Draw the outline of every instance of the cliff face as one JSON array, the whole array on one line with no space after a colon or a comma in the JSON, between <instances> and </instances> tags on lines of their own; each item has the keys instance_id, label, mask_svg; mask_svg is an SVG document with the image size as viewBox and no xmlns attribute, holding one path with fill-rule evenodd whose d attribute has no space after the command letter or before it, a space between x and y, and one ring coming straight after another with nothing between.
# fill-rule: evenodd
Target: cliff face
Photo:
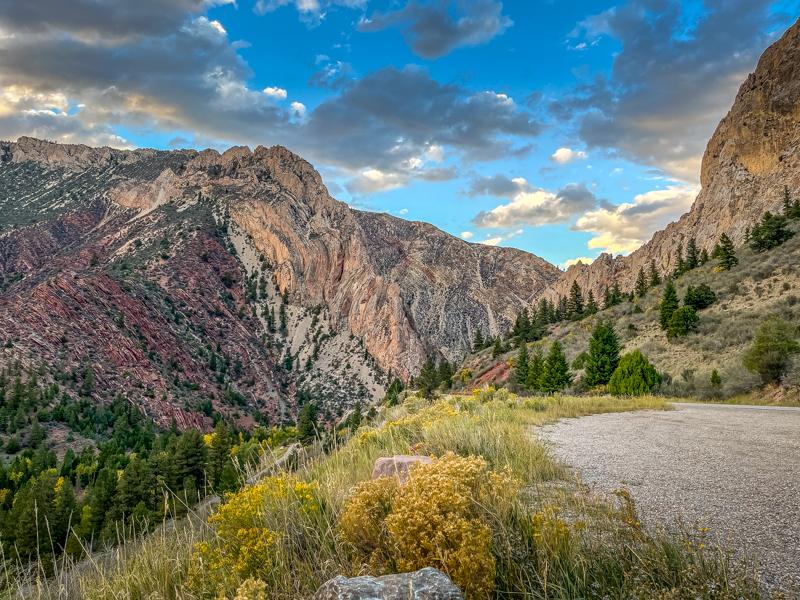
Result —
<instances>
[{"instance_id":1,"label":"cliff face","mask_svg":"<svg viewBox=\"0 0 800 600\"><path fill-rule=\"evenodd\" d=\"M476 329L495 336L509 326L521 309L558 279L562 272L540 258L518 250L470 244L424 223L404 221L390 216L356 211L330 197L319 175L309 163L281 147L249 149L235 147L221 154L211 150L166 152L149 150L123 151L54 144L23 137L16 143L0 143L0 179L4 186L4 227L5 275L25 274L27 283L46 277L48 254L66 254L71 265L80 260L68 249L73 244L84 269L95 254L106 264L133 259L138 251L130 231L133 223L145 228L139 235L156 241L161 235L164 214L175 220L200 209L243 237L247 247L241 251L259 258L257 265L233 271L242 285L255 269L286 295L297 311L323 306L332 332L345 332L361 339L368 353L382 369L406 377L416 372L428 354L458 360L469 351ZM190 272L175 272L169 260L154 260L179 287L187 287ZM61 232L59 240L33 233L44 227ZM254 321L252 335L257 338L264 319ZM191 250L193 257L204 253L200 247ZM191 251L187 248L174 250L175 255Z\"/></svg>"},{"instance_id":2,"label":"cliff face","mask_svg":"<svg viewBox=\"0 0 800 600\"><path fill-rule=\"evenodd\" d=\"M724 232L738 245L744 243L744 230L754 225L767 210L780 212L785 185L794 198L800 194L800 37L800 20L762 54L755 70L740 87L732 108L719 124L705 151L701 173L701 190L690 211L662 231L657 232L650 241L628 257L613 259L605 255L590 266L572 265L554 288L555 292L566 293L574 280L598 293L616 277L623 289L631 289L640 267L646 267L652 259L665 273L675 269L675 252L679 243L685 247L691 237L695 237L699 247L711 250Z\"/></svg>"}]
</instances>

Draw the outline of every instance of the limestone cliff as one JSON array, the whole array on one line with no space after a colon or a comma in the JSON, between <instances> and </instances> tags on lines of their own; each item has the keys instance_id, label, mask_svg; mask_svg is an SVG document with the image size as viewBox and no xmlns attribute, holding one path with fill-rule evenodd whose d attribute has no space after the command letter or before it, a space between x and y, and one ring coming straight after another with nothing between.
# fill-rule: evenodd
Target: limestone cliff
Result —
<instances>
[{"instance_id":1,"label":"limestone cliff","mask_svg":"<svg viewBox=\"0 0 800 600\"><path fill-rule=\"evenodd\" d=\"M582 287L591 288L598 294L617 277L622 289L631 289L640 267L646 267L652 259L663 272L673 271L677 245L683 243L684 249L690 238L695 237L699 247L711 250L724 231L738 245L743 243L745 230L759 220L765 211L780 211L785 185L794 198L800 195L800 47L800 20L763 53L754 72L750 74L741 86L731 109L719 124L707 147L702 161L701 180L702 188L690 211L662 231L657 232L649 242L627 257L612 259L606 254L590 266L578 265L570 267L553 291L564 294L576 278Z\"/></svg>"}]
</instances>

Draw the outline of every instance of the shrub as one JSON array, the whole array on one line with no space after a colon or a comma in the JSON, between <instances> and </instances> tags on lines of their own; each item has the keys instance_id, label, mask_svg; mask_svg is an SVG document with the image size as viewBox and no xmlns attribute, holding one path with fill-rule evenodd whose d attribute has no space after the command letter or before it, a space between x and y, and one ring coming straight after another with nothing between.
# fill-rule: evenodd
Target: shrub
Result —
<instances>
[{"instance_id":1,"label":"shrub","mask_svg":"<svg viewBox=\"0 0 800 600\"><path fill-rule=\"evenodd\" d=\"M661 377L643 354L638 349L622 357L609 382L609 392L613 395L646 395L657 385L661 382Z\"/></svg>"},{"instance_id":2,"label":"shrub","mask_svg":"<svg viewBox=\"0 0 800 600\"><path fill-rule=\"evenodd\" d=\"M689 332L696 331L699 323L699 318L692 306L686 306L674 311L670 319L667 330L667 338L672 339L679 336L687 335Z\"/></svg>"},{"instance_id":3,"label":"shrub","mask_svg":"<svg viewBox=\"0 0 800 600\"><path fill-rule=\"evenodd\" d=\"M684 306L692 306L696 311L704 309L712 305L716 300L716 295L707 284L700 284L695 288L692 286L688 286L684 299Z\"/></svg>"},{"instance_id":4,"label":"shrub","mask_svg":"<svg viewBox=\"0 0 800 600\"><path fill-rule=\"evenodd\" d=\"M761 325L754 342L743 358L743 364L751 372L758 373L764 384L776 382L787 372L791 362L791 355L800 352L800 345L795 340L795 333L791 325L777 317L773 316L764 321Z\"/></svg>"},{"instance_id":5,"label":"shrub","mask_svg":"<svg viewBox=\"0 0 800 600\"><path fill-rule=\"evenodd\" d=\"M373 566L380 570L411 571L430 566L440 569L470 598L487 597L493 592L496 568L492 545L493 533L489 523L497 522L491 517L507 516L517 496L520 484L508 473L495 473L488 470L486 461L480 457L460 458L451 452L429 464L412 465L406 484L399 486L396 478L385 478L358 484L348 502L340 526L344 537L358 553L369 555Z\"/></svg>"}]
</instances>

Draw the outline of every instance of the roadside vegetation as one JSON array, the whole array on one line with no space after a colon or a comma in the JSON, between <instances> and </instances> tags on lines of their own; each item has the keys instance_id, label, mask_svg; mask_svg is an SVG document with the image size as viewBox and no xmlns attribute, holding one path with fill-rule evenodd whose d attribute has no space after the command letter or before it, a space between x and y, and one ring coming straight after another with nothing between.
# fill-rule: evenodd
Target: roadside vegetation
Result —
<instances>
[{"instance_id":1,"label":"roadside vegetation","mask_svg":"<svg viewBox=\"0 0 800 600\"><path fill-rule=\"evenodd\" d=\"M207 522L189 519L145 537L123 543L111 557L71 567L68 560L59 566L59 581L45 581L34 571L27 582L10 561L4 566L7 592L24 585L33 597L130 598L172 598L179 592L202 598L279 598L310 598L320 585L335 575L382 574L429 566L440 568L471 598L511 597L556 598L757 598L758 592L743 564L732 562L730 554L706 538L703 528L678 526L672 531L643 529L627 493L602 498L572 478L533 434L533 426L564 418L604 412L665 408L664 400L650 396L577 398L558 395L527 399L489 387L470 396L444 396L432 402L411 394L353 433L342 429L328 455L319 440L311 445L292 471L279 473L225 496L224 503ZM436 458L431 464L414 467L405 485L389 479L369 480L375 459L396 454L419 454Z\"/></svg>"}]
</instances>

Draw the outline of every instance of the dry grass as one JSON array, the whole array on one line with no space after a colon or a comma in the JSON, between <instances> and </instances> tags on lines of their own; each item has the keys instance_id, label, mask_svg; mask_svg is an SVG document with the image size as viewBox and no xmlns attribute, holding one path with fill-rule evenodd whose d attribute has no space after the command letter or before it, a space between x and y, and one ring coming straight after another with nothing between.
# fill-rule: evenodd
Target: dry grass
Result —
<instances>
[{"instance_id":1,"label":"dry grass","mask_svg":"<svg viewBox=\"0 0 800 600\"><path fill-rule=\"evenodd\" d=\"M269 479L232 497L208 526L202 519L188 519L146 538L126 543L101 560L88 561L77 567L61 566L58 580L20 579L6 591L34 598L79 598L83 600L179 598L233 598L239 585L254 578L262 582L267 598L309 598L324 581L338 574L349 576L374 572L377 565L364 558L371 550L343 537L340 523L355 484L368 480L377 457L420 452L441 456L481 457L490 473L506 472L519 483L521 491L501 510L485 499L479 512L464 504L463 513L483 520L477 531L491 530L492 560L496 563L492 597L569 598L600 598L659 597L695 599L755 598L758 593L721 548L700 548L701 532L684 530L682 539L698 541L693 547L682 545L681 533L643 532L629 497L597 498L572 478L567 470L552 459L546 447L531 433L534 425L595 413L668 408L662 398L579 398L560 396L536 400L486 394L483 399L456 395L432 404L414 397L386 412L379 425L363 428L329 456L310 452L294 473ZM472 597L488 597L483 587L477 586ZM391 527L400 527L406 517L395 516Z\"/></svg>"}]
</instances>

